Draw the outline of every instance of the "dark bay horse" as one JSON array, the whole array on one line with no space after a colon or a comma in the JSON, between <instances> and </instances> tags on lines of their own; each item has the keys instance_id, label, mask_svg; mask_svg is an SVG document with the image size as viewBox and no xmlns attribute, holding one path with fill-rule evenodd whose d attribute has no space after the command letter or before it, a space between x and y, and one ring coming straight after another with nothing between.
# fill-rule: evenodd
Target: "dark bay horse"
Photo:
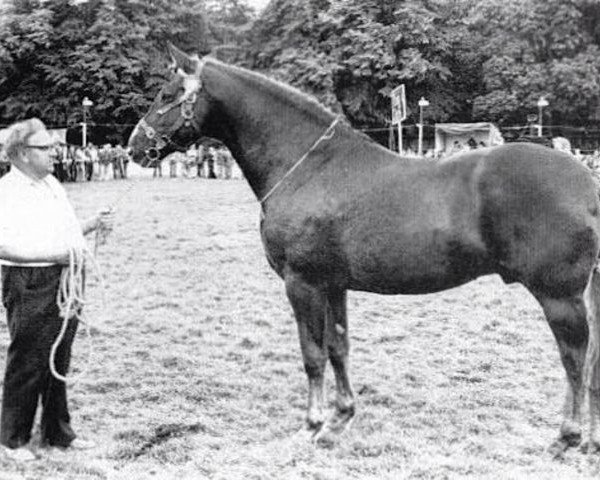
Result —
<instances>
[{"instance_id":1,"label":"dark bay horse","mask_svg":"<svg viewBox=\"0 0 600 480\"><path fill-rule=\"evenodd\" d=\"M514 144L472 151L441 163L399 157L354 130L315 101L296 90L261 75L207 58L191 57L170 46L176 72L162 89L148 113L139 123L128 142L138 163L146 166L204 135L219 139L229 147L262 207L261 234L268 262L282 279L297 321L302 354L309 385L307 423L316 440L342 432L355 413L355 401L348 374L349 350L346 299L348 289L385 294L425 294L455 287L483 275L498 273L505 282L521 282L539 302L555 337L568 380L568 393L560 435L551 448L556 455L582 441L581 413L586 394L589 401L590 447L599 448L600 390L599 348L600 340L600 276L596 271L600 245L600 205L597 187L589 171L568 154L530 144ZM331 415L325 415L323 384L327 359L332 363L336 382L335 408Z\"/></svg>"}]
</instances>

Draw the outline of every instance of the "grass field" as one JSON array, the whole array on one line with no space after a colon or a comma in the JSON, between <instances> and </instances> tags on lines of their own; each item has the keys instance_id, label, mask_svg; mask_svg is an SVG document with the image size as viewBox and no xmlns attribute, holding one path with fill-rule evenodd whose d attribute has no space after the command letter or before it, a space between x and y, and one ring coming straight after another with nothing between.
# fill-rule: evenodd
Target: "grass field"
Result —
<instances>
[{"instance_id":1,"label":"grass field","mask_svg":"<svg viewBox=\"0 0 600 480\"><path fill-rule=\"evenodd\" d=\"M32 444L40 459L24 466L15 465L0 455L0 480L205 479L571 479L598 478L598 459L570 450L562 461L552 461L544 451L558 432L564 387L564 376L555 344L538 306L520 285L505 286L497 277L487 277L457 289L434 295L389 297L350 292L351 376L358 400L358 415L351 428L334 444L318 448L298 434L305 414L306 386L295 325L280 279L267 267L258 233L259 207L245 181L139 178L118 209L115 230L107 244L99 248L98 259L106 284L105 304L96 278L89 281L87 315L93 326L94 355L88 366L86 338L80 334L74 346L73 375L85 369L83 380L69 388L74 427L80 436L95 440L99 447L84 453L41 448L37 431ZM118 199L129 182L114 181L66 186L81 218ZM3 372L8 333L4 320L0 321L0 368ZM332 373L328 371L328 395L333 400Z\"/></svg>"}]
</instances>

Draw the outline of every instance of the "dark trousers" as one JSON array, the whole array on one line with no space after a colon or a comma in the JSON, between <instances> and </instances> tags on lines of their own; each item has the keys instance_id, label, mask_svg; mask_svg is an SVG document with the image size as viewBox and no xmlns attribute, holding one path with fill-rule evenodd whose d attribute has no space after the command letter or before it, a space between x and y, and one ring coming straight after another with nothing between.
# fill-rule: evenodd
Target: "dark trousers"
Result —
<instances>
[{"instance_id":1,"label":"dark trousers","mask_svg":"<svg viewBox=\"0 0 600 480\"><path fill-rule=\"evenodd\" d=\"M93 176L94 164L91 162L85 162L84 164L85 174L85 178L87 181L91 181Z\"/></svg>"},{"instance_id":2,"label":"dark trousers","mask_svg":"<svg viewBox=\"0 0 600 480\"><path fill-rule=\"evenodd\" d=\"M7 320L10 336L3 390L0 420L0 443L11 448L16 448L29 442L39 398L42 402L41 431L42 443L67 447L76 436L71 428L67 402L66 385L52 376L49 367L49 356L51 347L61 328L63 319L59 315L56 299L60 281L61 266L39 267L12 267L2 266L2 299L7 312ZM67 373L71 355L71 348L77 328L77 319L71 319L63 340L56 353L55 360L56 369L62 376Z\"/></svg>"}]
</instances>

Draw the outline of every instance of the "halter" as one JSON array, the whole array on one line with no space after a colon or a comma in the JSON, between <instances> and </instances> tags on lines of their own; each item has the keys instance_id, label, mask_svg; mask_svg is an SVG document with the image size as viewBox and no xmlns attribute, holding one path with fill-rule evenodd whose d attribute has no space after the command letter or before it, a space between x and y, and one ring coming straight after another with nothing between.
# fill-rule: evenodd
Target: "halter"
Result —
<instances>
[{"instance_id":1,"label":"halter","mask_svg":"<svg viewBox=\"0 0 600 480\"><path fill-rule=\"evenodd\" d=\"M147 138L154 141L154 146L149 148L145 151L145 155L148 160L153 161L158 160L160 151L170 144L179 150L186 150L190 145L182 145L176 142L171 138L182 126L189 127L194 125L197 129L198 125L194 118L194 107L196 103L198 92L202 90L203 85L201 80L201 76L205 62L200 60L197 68L195 74L198 85L192 90L186 89L179 99L166 105L157 111L157 115L162 116L176 107L180 107L180 115L174 126L170 135L161 135L158 139L156 130L148 124L144 117L141 119L138 125L143 131Z\"/></svg>"},{"instance_id":2,"label":"halter","mask_svg":"<svg viewBox=\"0 0 600 480\"><path fill-rule=\"evenodd\" d=\"M295 163L273 187L269 190L267 194L262 197L259 201L262 207L264 203L280 186L293 171L298 168L311 153L319 146L321 142L328 140L332 138L335 132L335 128L337 124L340 120L341 116L337 116L330 125L325 131L301 158Z\"/></svg>"}]
</instances>

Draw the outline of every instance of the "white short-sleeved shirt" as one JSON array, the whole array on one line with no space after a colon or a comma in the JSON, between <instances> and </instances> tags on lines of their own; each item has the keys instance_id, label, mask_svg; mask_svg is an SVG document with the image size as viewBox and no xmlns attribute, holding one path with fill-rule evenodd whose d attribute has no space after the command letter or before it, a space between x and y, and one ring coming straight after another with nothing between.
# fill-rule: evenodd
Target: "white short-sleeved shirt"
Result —
<instances>
[{"instance_id":1,"label":"white short-sleeved shirt","mask_svg":"<svg viewBox=\"0 0 600 480\"><path fill-rule=\"evenodd\" d=\"M42 245L52 251L85 248L86 245L81 226L63 188L53 175L48 175L40 180L33 179L26 175L17 168L13 166L8 174L0 178L0 243L8 246L17 245L23 249ZM16 263L0 259L0 265L25 266L48 266L52 263Z\"/></svg>"}]
</instances>

